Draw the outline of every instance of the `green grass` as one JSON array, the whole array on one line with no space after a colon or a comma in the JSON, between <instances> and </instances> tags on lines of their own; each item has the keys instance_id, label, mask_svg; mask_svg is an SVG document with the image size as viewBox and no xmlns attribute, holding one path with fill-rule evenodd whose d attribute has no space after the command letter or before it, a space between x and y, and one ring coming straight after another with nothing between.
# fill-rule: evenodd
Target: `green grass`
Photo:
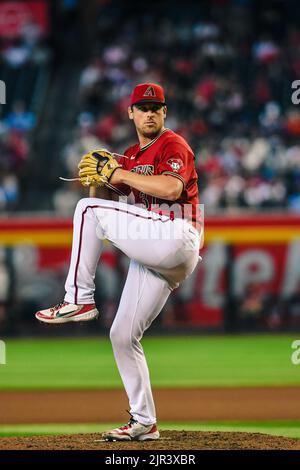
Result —
<instances>
[{"instance_id":1,"label":"green grass","mask_svg":"<svg viewBox=\"0 0 300 470\"><path fill-rule=\"evenodd\" d=\"M264 421L262 422L214 422L180 423L174 423L168 422L158 423L161 430L167 429L178 430L214 431L233 432L244 432L259 433L296 438L300 438L300 421ZM89 433L99 433L105 430L113 428L120 425L120 423L114 423L102 424L51 424L11 425L0 425L0 437L17 436L43 435L66 434Z\"/></svg>"},{"instance_id":2,"label":"green grass","mask_svg":"<svg viewBox=\"0 0 300 470\"><path fill-rule=\"evenodd\" d=\"M291 363L291 343L298 337L290 335L272 335L250 336L242 336L146 337L143 342L150 370L153 387L198 387L221 386L257 386L300 385L300 365L296 366ZM6 340L7 365L0 365L0 390L35 389L76 389L123 388L114 360L109 340L105 338L86 338L82 339L46 339Z\"/></svg>"}]
</instances>

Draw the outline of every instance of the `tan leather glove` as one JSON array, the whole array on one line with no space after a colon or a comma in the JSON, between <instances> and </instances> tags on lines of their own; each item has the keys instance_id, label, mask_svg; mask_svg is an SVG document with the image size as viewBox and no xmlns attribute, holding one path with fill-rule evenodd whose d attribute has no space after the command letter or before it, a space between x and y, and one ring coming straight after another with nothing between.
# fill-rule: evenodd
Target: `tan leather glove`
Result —
<instances>
[{"instance_id":1,"label":"tan leather glove","mask_svg":"<svg viewBox=\"0 0 300 470\"><path fill-rule=\"evenodd\" d=\"M81 160L78 166L79 170L79 175L80 181L83 186L103 186L108 183L113 173L116 169L121 167L117 161L114 157L112 153L105 149L96 149L84 155Z\"/></svg>"}]
</instances>

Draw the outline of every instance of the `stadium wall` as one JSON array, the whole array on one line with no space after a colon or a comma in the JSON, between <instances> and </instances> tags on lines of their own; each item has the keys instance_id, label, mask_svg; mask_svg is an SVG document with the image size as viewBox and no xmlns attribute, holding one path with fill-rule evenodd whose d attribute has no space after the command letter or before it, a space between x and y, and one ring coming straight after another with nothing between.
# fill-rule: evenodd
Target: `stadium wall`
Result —
<instances>
[{"instance_id":1,"label":"stadium wall","mask_svg":"<svg viewBox=\"0 0 300 470\"><path fill-rule=\"evenodd\" d=\"M201 254L203 259L191 277L173 293L159 320L160 327L168 329L193 327L216 330L242 330L257 329L278 330L293 329L300 326L300 216L288 215L254 215L205 217L205 245ZM19 323L30 323L29 310L49 306L62 299L64 291L64 280L67 272L72 238L72 221L68 219L44 217L17 217L0 220L1 278L0 302L5 313L2 317L9 318L12 314ZM127 270L128 260L108 242L96 276L96 285L106 285L106 291L101 293L100 307L103 312L103 328L109 327L113 318ZM0 324L4 329L5 320Z\"/></svg>"}]
</instances>

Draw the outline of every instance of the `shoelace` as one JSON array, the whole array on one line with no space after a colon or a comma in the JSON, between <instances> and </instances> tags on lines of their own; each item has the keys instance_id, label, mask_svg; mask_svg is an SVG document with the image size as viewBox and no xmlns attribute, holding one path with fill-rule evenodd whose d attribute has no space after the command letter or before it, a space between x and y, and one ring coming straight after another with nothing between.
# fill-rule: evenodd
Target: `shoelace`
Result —
<instances>
[{"instance_id":1,"label":"shoelace","mask_svg":"<svg viewBox=\"0 0 300 470\"><path fill-rule=\"evenodd\" d=\"M138 422L137 421L137 419L136 421L128 410L126 410L129 415L130 415L130 419L128 423L125 425L119 428L119 429L124 430L128 429L128 427L133 427L131 426Z\"/></svg>"},{"instance_id":2,"label":"shoelace","mask_svg":"<svg viewBox=\"0 0 300 470\"><path fill-rule=\"evenodd\" d=\"M64 301L63 301L59 303L50 309L51 313L52 313L56 312L54 311L57 310L64 306L65 304L66 306L66 302Z\"/></svg>"}]
</instances>

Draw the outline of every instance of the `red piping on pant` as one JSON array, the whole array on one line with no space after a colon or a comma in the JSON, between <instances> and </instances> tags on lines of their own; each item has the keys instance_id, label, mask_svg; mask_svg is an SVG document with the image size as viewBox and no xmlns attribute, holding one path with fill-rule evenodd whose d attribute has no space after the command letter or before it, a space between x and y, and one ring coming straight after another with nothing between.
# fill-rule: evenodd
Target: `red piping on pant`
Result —
<instances>
[{"instance_id":1,"label":"red piping on pant","mask_svg":"<svg viewBox=\"0 0 300 470\"><path fill-rule=\"evenodd\" d=\"M140 217L144 219L149 220L165 222L166 222L172 219L163 220L159 218L155 219L153 217L149 216L148 217L138 214L132 213L129 211L124 210L119 208L103 206L99 205L95 205L91 206L87 206L83 212L81 221L80 232L79 244L77 260L75 270L74 278L75 296L74 303L77 304L78 292L77 279L77 275L79 266L81 250L82 242L82 238L84 222L84 217L86 213L89 208L93 209L95 208L112 209L121 212L136 216L136 217Z\"/></svg>"}]
</instances>

